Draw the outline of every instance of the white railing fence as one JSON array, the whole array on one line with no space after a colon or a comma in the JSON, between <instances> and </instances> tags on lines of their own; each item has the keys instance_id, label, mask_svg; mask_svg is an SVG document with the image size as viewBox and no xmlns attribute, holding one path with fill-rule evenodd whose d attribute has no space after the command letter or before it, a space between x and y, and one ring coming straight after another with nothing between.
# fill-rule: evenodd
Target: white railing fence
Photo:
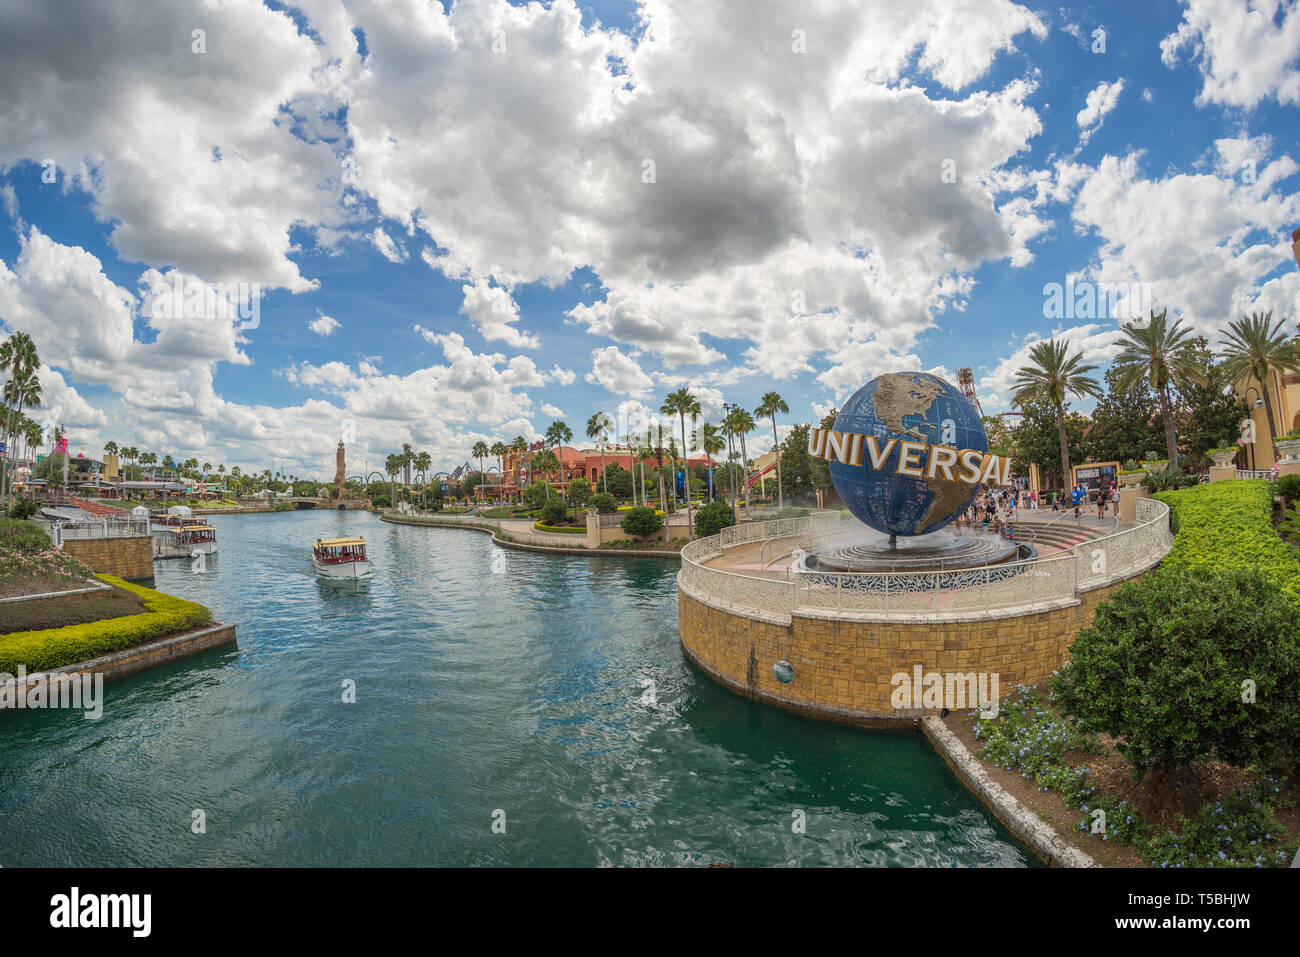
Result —
<instances>
[{"instance_id":1,"label":"white railing fence","mask_svg":"<svg viewBox=\"0 0 1300 957\"><path fill-rule=\"evenodd\" d=\"M61 522L42 520L36 522L50 537L55 546L61 548L64 541L71 540L84 540L121 537L148 536L150 532L148 519L129 516L107 517L97 519L81 521Z\"/></svg>"},{"instance_id":2,"label":"white railing fence","mask_svg":"<svg viewBox=\"0 0 1300 957\"><path fill-rule=\"evenodd\" d=\"M1097 585L1131 576L1155 564L1172 546L1167 506L1151 498L1137 501L1137 525L1080 544L1065 552L1046 558L965 570L852 574L805 572L783 579L711 567L708 563L735 546L762 540L790 539L791 548L802 540L819 538L834 532L841 522L838 514L733 526L716 535L684 546L678 581L684 592L701 600L719 602L750 612L784 617L796 612L945 614L989 611L1071 599Z\"/></svg>"}]
</instances>

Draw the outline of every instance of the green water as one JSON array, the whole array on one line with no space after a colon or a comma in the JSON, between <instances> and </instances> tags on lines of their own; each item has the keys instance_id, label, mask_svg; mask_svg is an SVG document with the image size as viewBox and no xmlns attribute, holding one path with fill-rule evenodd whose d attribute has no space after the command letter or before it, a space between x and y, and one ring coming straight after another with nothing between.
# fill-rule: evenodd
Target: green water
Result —
<instances>
[{"instance_id":1,"label":"green water","mask_svg":"<svg viewBox=\"0 0 1300 957\"><path fill-rule=\"evenodd\" d=\"M157 588L202 602L238 627L239 649L218 650L107 685L104 717L96 723L69 711L0 714L0 865L699 865L1033 866L1035 860L962 788L919 734L863 731L804 719L746 701L715 685L683 660L676 631L675 562L558 556L500 550L481 532L390 525L362 512L306 512L216 517L221 550L201 574L182 561L157 563ZM377 574L361 586L324 584L312 575L308 544L318 536L365 535ZM342 702L344 681L356 682L356 704ZM205 813L206 833L193 834L194 811ZM796 811L806 820L806 833L795 833ZM651 680L657 702L642 704Z\"/></svg>"}]
</instances>

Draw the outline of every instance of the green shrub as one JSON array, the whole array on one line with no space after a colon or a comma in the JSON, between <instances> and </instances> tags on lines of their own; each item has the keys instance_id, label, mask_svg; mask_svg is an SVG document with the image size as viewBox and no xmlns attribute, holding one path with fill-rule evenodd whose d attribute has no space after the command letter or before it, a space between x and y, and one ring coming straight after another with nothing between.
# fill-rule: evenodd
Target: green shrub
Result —
<instances>
[{"instance_id":1,"label":"green shrub","mask_svg":"<svg viewBox=\"0 0 1300 957\"><path fill-rule=\"evenodd\" d=\"M545 505L552 493L548 484L542 480L536 480L521 492L521 498L524 503L535 508L540 508Z\"/></svg>"},{"instance_id":2,"label":"green shrub","mask_svg":"<svg viewBox=\"0 0 1300 957\"><path fill-rule=\"evenodd\" d=\"M611 495L607 493L598 493L593 495L589 503L590 507L594 507L602 514L610 514L616 512L618 507L615 498Z\"/></svg>"},{"instance_id":3,"label":"green shrub","mask_svg":"<svg viewBox=\"0 0 1300 957\"><path fill-rule=\"evenodd\" d=\"M1195 486L1186 490L1157 493L1154 497L1170 506L1177 535L1172 549L1162 564L1166 567L1187 569L1200 568L1222 569L1255 568L1295 605L1300 607L1300 552L1280 538L1272 526L1273 484L1265 480L1235 480Z\"/></svg>"},{"instance_id":4,"label":"green shrub","mask_svg":"<svg viewBox=\"0 0 1300 957\"><path fill-rule=\"evenodd\" d=\"M49 549L52 545L51 540L46 532L34 523L17 519L0 519L0 550L11 550L31 555Z\"/></svg>"},{"instance_id":5,"label":"green shrub","mask_svg":"<svg viewBox=\"0 0 1300 957\"><path fill-rule=\"evenodd\" d=\"M1053 693L1065 713L1076 720L1081 730L1111 734L1138 781L1149 771L1181 767L1195 761L1216 759L1240 766L1289 760L1300 746L1300 613L1261 575L1252 570L1217 571L1207 568L1162 568L1125 584L1097 607L1091 626L1080 631L1070 650L1071 657L1057 677ZM1253 682L1254 702L1244 702L1246 681Z\"/></svg>"},{"instance_id":6,"label":"green shrub","mask_svg":"<svg viewBox=\"0 0 1300 957\"><path fill-rule=\"evenodd\" d=\"M58 628L11 633L0 637L0 673L16 674L20 664L30 672L51 669L73 664L177 632L200 626L211 621L211 614L204 606L105 575L98 575L101 580L144 598L145 613Z\"/></svg>"},{"instance_id":7,"label":"green shrub","mask_svg":"<svg viewBox=\"0 0 1300 957\"><path fill-rule=\"evenodd\" d=\"M736 522L735 516L728 503L719 501L704 506L695 513L695 532L698 537L705 537L718 534L723 528L734 526Z\"/></svg>"},{"instance_id":8,"label":"green shrub","mask_svg":"<svg viewBox=\"0 0 1300 957\"><path fill-rule=\"evenodd\" d=\"M1279 477L1274 486L1274 494L1282 497L1285 503L1290 504L1300 499L1300 475L1293 474Z\"/></svg>"},{"instance_id":9,"label":"green shrub","mask_svg":"<svg viewBox=\"0 0 1300 957\"><path fill-rule=\"evenodd\" d=\"M1283 520L1278 527L1278 534L1300 545L1300 510L1290 509L1284 513Z\"/></svg>"},{"instance_id":10,"label":"green shrub","mask_svg":"<svg viewBox=\"0 0 1300 957\"><path fill-rule=\"evenodd\" d=\"M1140 484L1150 492L1167 491L1185 488L1197 484L1197 478L1179 469L1167 469L1145 475Z\"/></svg>"},{"instance_id":11,"label":"green shrub","mask_svg":"<svg viewBox=\"0 0 1300 957\"><path fill-rule=\"evenodd\" d=\"M538 531L547 532L571 534L585 534L586 530L585 526L581 527L569 526L559 526L549 525L539 521L534 523L534 529Z\"/></svg>"},{"instance_id":12,"label":"green shrub","mask_svg":"<svg viewBox=\"0 0 1300 957\"><path fill-rule=\"evenodd\" d=\"M775 520L791 518L809 517L810 513L809 509L801 507L788 506L775 509L770 519ZM765 515L765 519L769 518Z\"/></svg>"},{"instance_id":13,"label":"green shrub","mask_svg":"<svg viewBox=\"0 0 1300 957\"><path fill-rule=\"evenodd\" d=\"M565 502L557 496L551 496L541 509L540 515L541 523L549 525L555 525L566 520L568 513L568 508Z\"/></svg>"},{"instance_id":14,"label":"green shrub","mask_svg":"<svg viewBox=\"0 0 1300 957\"><path fill-rule=\"evenodd\" d=\"M636 506L626 512L620 524L621 529L627 534L639 539L643 539L659 531L663 526L663 521L660 515L654 510L646 506Z\"/></svg>"},{"instance_id":15,"label":"green shrub","mask_svg":"<svg viewBox=\"0 0 1300 957\"><path fill-rule=\"evenodd\" d=\"M34 500L25 498L20 498L15 500L8 513L9 519L29 519L37 513L38 509L37 503Z\"/></svg>"}]
</instances>

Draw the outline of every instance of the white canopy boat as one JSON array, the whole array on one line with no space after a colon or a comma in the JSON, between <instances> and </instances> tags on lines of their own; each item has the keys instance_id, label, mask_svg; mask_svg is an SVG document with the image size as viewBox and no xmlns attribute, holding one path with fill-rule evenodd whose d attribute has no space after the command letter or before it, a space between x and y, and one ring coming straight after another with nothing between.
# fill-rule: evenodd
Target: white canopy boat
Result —
<instances>
[{"instance_id":1,"label":"white canopy boat","mask_svg":"<svg viewBox=\"0 0 1300 957\"><path fill-rule=\"evenodd\" d=\"M217 550L216 529L209 525L188 523L182 526L168 527L160 531L155 530L155 557L193 557L196 552L206 555L215 554Z\"/></svg>"},{"instance_id":2,"label":"white canopy boat","mask_svg":"<svg viewBox=\"0 0 1300 957\"><path fill-rule=\"evenodd\" d=\"M325 578L354 580L369 577L372 571L371 562L367 559L365 538L335 538L316 541L313 547L312 561L317 574Z\"/></svg>"}]
</instances>

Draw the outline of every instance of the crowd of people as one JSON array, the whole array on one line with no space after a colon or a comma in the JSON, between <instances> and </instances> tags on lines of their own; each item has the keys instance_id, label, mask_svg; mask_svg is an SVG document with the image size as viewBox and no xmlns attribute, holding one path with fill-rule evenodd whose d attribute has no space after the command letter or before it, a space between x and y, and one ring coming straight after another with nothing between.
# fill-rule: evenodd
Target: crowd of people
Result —
<instances>
[{"instance_id":1,"label":"crowd of people","mask_svg":"<svg viewBox=\"0 0 1300 957\"><path fill-rule=\"evenodd\" d=\"M1011 540L1015 540L1015 525L1020 510L1049 509L1053 512L1064 513L1073 512L1075 518L1080 518L1089 507L1095 507L1098 519L1107 517L1107 508L1118 519L1119 499L1115 481L1111 480L1108 484L1103 484L1094 490L1081 483L1067 491L1060 490L1039 492L1029 488L1027 483L1003 487L982 487L971 502L955 520L956 527L991 531Z\"/></svg>"}]
</instances>

